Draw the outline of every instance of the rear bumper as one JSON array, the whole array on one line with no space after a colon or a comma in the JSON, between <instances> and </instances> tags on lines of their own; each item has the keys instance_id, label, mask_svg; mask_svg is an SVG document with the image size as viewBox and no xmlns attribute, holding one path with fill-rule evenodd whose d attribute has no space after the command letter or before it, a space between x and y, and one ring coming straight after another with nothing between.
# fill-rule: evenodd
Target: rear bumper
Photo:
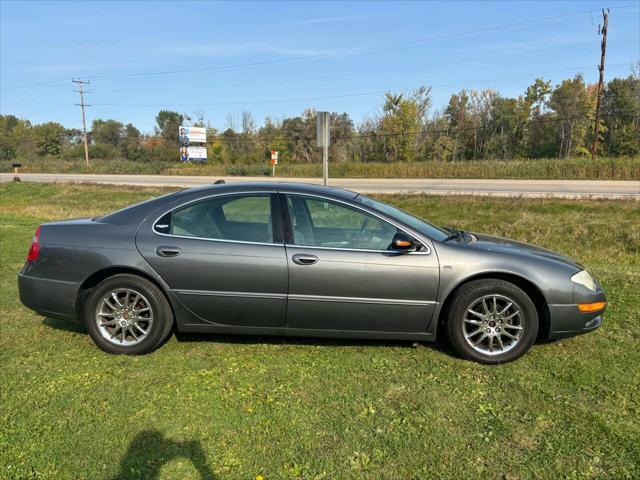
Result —
<instances>
[{"instance_id":1,"label":"rear bumper","mask_svg":"<svg viewBox=\"0 0 640 480\"><path fill-rule=\"evenodd\" d=\"M550 339L558 339L573 336L590 332L600 327L603 321L604 309L596 312L584 313L579 310L577 304L570 304L566 305L549 305L550 319Z\"/></svg>"},{"instance_id":2,"label":"rear bumper","mask_svg":"<svg viewBox=\"0 0 640 480\"><path fill-rule=\"evenodd\" d=\"M78 320L76 309L77 294L79 285L74 282L70 282L46 279L25 275L19 272L18 277L18 283L20 300L22 304L31 309L44 316L69 320Z\"/></svg>"}]
</instances>

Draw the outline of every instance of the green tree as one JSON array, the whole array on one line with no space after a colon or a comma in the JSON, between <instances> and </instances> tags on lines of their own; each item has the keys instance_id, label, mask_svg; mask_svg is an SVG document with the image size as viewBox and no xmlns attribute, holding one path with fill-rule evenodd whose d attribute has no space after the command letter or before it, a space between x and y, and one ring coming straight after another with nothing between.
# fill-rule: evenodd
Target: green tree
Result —
<instances>
[{"instance_id":1,"label":"green tree","mask_svg":"<svg viewBox=\"0 0 640 480\"><path fill-rule=\"evenodd\" d=\"M626 78L616 78L608 82L603 94L603 99L601 110L603 121L606 126L606 130L603 135L603 141L605 153L616 156L621 155L640 155L640 79L631 75Z\"/></svg>"},{"instance_id":2,"label":"green tree","mask_svg":"<svg viewBox=\"0 0 640 480\"><path fill-rule=\"evenodd\" d=\"M140 132L133 124L129 123L123 128L124 135L120 143L120 147L123 155L130 160L140 160L144 155L144 150L141 145L141 136Z\"/></svg>"},{"instance_id":3,"label":"green tree","mask_svg":"<svg viewBox=\"0 0 640 480\"><path fill-rule=\"evenodd\" d=\"M54 122L49 122L37 125L32 130L37 154L41 156L57 156L61 154L63 145L65 142L65 136L66 130L61 124Z\"/></svg>"},{"instance_id":4,"label":"green tree","mask_svg":"<svg viewBox=\"0 0 640 480\"><path fill-rule=\"evenodd\" d=\"M577 152L580 148L585 149L588 131L591 124L594 111L593 99L589 95L585 84L582 75L578 74L572 79L565 80L554 88L546 105L558 114L561 131L561 139L558 151L558 155L565 158Z\"/></svg>"},{"instance_id":5,"label":"green tree","mask_svg":"<svg viewBox=\"0 0 640 480\"><path fill-rule=\"evenodd\" d=\"M116 148L120 145L125 135L124 126L121 122L111 119L107 120L95 119L92 123L92 140L95 142L110 146Z\"/></svg>"},{"instance_id":6,"label":"green tree","mask_svg":"<svg viewBox=\"0 0 640 480\"><path fill-rule=\"evenodd\" d=\"M453 131L452 135L454 139L454 143L452 151L452 161L456 161L460 157L465 157L467 143L466 139L469 133L466 129L473 124L469 119L470 101L469 93L463 89L460 93L452 95L445 110L445 116L448 120L449 126Z\"/></svg>"},{"instance_id":7,"label":"green tree","mask_svg":"<svg viewBox=\"0 0 640 480\"><path fill-rule=\"evenodd\" d=\"M17 125L19 121L18 118L13 115L0 115L0 160L7 161L15 158L17 151L17 143L15 138L13 135L13 130Z\"/></svg>"},{"instance_id":8,"label":"green tree","mask_svg":"<svg viewBox=\"0 0 640 480\"><path fill-rule=\"evenodd\" d=\"M420 87L410 95L386 93L383 109L383 115L379 124L380 133L384 144L383 150L386 161L397 161L404 162L416 160L417 143L418 136L426 122L426 116L431 103L430 96L430 88Z\"/></svg>"},{"instance_id":9,"label":"green tree","mask_svg":"<svg viewBox=\"0 0 640 480\"><path fill-rule=\"evenodd\" d=\"M532 158L537 157L546 157L555 155L557 151L554 145L557 137L556 130L557 125L554 125L554 119L553 115L545 114L544 109L550 95L552 91L551 82L538 77L532 85L528 86L525 93L525 99L530 109L529 116L529 120L526 127L523 150L524 155Z\"/></svg>"},{"instance_id":10,"label":"green tree","mask_svg":"<svg viewBox=\"0 0 640 480\"><path fill-rule=\"evenodd\" d=\"M174 111L165 110L161 110L156 117L156 122L157 126L155 128L156 134L161 136L169 145L173 145L178 146L179 128L185 120L189 120L189 117Z\"/></svg>"}]
</instances>

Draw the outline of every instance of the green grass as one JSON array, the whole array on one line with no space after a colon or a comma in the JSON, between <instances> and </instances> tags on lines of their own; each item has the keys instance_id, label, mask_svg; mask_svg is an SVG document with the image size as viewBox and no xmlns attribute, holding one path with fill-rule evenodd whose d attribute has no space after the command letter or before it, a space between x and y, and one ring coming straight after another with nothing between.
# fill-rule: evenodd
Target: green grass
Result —
<instances>
[{"instance_id":1,"label":"green grass","mask_svg":"<svg viewBox=\"0 0 640 480\"><path fill-rule=\"evenodd\" d=\"M446 347L407 343L184 335L172 339L158 351L143 357L110 356L96 349L80 325L43 318L19 305L16 278L36 224L52 219L96 215L167 190L101 186L23 184L0 185L0 478L253 479L437 478L480 479L636 478L640 477L640 205L635 202L467 198L463 197L394 196L383 198L438 223L514 237L560 251L582 261L602 282L611 300L603 327L592 334L535 346L530 353L515 363L499 366L482 366L456 358Z\"/></svg>"},{"instance_id":2,"label":"green grass","mask_svg":"<svg viewBox=\"0 0 640 480\"><path fill-rule=\"evenodd\" d=\"M626 180L640 179L640 157L622 157L618 158L598 158L595 162L588 158L554 159L524 159L469 161L463 162L438 162L434 161L403 163L362 163L356 162L330 163L330 176L334 178L343 177L422 178L505 178L534 179L581 179ZM271 174L271 167L265 162L261 164L225 164L213 162L206 164L182 164L178 162L138 162L114 159L94 159L88 168L83 160L32 159L23 161L22 171L28 173L81 173L136 174L199 175L226 176L265 176ZM277 175L295 177L322 177L321 164L293 164L282 161L277 168ZM9 164L5 163L0 168L4 171L10 171Z\"/></svg>"}]
</instances>

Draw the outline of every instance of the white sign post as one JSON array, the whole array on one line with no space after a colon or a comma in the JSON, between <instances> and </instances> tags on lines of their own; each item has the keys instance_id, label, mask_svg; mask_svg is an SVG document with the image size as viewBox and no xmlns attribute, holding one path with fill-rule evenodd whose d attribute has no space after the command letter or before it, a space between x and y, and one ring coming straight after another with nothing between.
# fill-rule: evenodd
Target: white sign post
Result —
<instances>
[{"instance_id":1,"label":"white sign post","mask_svg":"<svg viewBox=\"0 0 640 480\"><path fill-rule=\"evenodd\" d=\"M328 185L328 149L330 141L330 116L329 112L317 112L317 146L323 148L323 172L324 186Z\"/></svg>"},{"instance_id":2,"label":"white sign post","mask_svg":"<svg viewBox=\"0 0 640 480\"><path fill-rule=\"evenodd\" d=\"M278 151L274 150L271 150L271 158L272 172L272 176L274 176L275 178L276 166L278 163Z\"/></svg>"}]
</instances>

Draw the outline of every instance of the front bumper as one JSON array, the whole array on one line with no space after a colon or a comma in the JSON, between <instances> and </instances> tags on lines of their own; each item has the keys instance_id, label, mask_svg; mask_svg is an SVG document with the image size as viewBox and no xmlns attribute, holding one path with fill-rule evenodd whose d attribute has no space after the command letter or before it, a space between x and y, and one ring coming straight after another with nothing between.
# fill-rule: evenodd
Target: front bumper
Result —
<instances>
[{"instance_id":1,"label":"front bumper","mask_svg":"<svg viewBox=\"0 0 640 480\"><path fill-rule=\"evenodd\" d=\"M18 275L18 283L20 300L26 307L31 309L44 316L69 320L78 320L76 308L77 297L79 285L73 282L45 279L26 275L21 272Z\"/></svg>"},{"instance_id":2,"label":"front bumper","mask_svg":"<svg viewBox=\"0 0 640 480\"><path fill-rule=\"evenodd\" d=\"M603 320L604 309L594 312L585 313L580 311L577 304L570 304L568 305L549 305L550 321L550 339L558 339L573 336L590 332L597 329L602 324Z\"/></svg>"}]
</instances>

